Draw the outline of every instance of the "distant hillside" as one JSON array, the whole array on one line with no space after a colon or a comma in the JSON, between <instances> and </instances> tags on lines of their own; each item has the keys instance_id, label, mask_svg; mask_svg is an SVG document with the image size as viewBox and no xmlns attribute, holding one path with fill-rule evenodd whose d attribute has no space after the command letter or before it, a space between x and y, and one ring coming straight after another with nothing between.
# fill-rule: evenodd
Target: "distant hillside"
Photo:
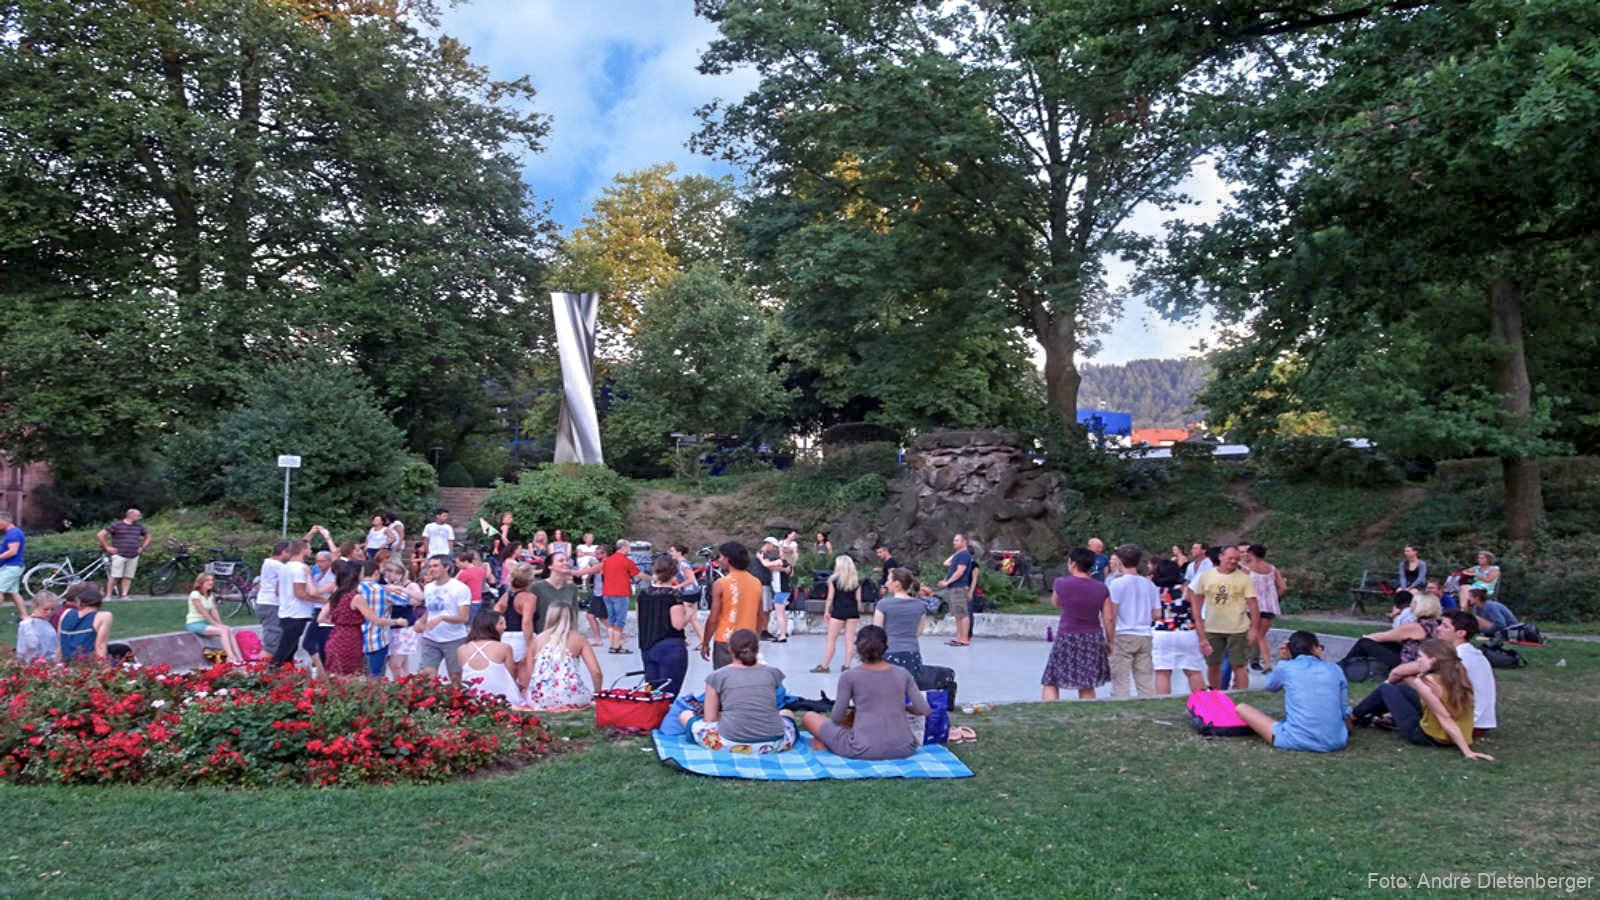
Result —
<instances>
[{"instance_id":1,"label":"distant hillside","mask_svg":"<svg viewBox=\"0 0 1600 900\"><path fill-rule=\"evenodd\" d=\"M1204 419L1203 413L1188 411L1207 374L1207 366L1201 359L1141 359L1118 365L1084 365L1080 368L1082 379L1078 406L1131 413L1135 427L1180 427L1189 422Z\"/></svg>"}]
</instances>

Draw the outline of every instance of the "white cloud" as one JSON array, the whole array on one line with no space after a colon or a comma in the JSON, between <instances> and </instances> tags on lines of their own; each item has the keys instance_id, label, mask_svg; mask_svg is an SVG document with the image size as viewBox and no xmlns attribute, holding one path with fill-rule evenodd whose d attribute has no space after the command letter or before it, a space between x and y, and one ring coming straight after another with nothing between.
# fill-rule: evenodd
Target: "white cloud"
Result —
<instances>
[{"instance_id":1,"label":"white cloud","mask_svg":"<svg viewBox=\"0 0 1600 900\"><path fill-rule=\"evenodd\" d=\"M675 162L681 171L720 174L724 169L714 160L693 154L684 146L698 124L693 111L713 98L742 96L755 82L745 73L710 78L695 71L701 51L717 33L711 24L694 16L691 0L593 0L583 4L553 0L480 0L445 11L441 30L472 47L471 58L504 80L528 74L537 91L536 109L552 118L545 151L524 158L525 177L539 198L557 200L556 216L563 224L574 225L595 195L617 174L662 162Z\"/></svg>"}]
</instances>

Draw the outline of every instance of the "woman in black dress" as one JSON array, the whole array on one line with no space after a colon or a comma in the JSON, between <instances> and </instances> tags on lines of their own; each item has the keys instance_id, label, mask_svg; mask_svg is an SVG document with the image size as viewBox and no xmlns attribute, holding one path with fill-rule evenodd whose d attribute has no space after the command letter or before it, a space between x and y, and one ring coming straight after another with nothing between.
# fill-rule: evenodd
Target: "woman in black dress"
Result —
<instances>
[{"instance_id":1,"label":"woman in black dress","mask_svg":"<svg viewBox=\"0 0 1600 900\"><path fill-rule=\"evenodd\" d=\"M829 577L825 605L828 627L824 658L821 664L812 669L812 673L828 673L838 639L843 631L845 639L845 657L841 671L850 668L855 647L856 633L860 617L859 599L860 595L860 581L857 569L852 558L847 555L841 555L835 558L832 575Z\"/></svg>"}]
</instances>

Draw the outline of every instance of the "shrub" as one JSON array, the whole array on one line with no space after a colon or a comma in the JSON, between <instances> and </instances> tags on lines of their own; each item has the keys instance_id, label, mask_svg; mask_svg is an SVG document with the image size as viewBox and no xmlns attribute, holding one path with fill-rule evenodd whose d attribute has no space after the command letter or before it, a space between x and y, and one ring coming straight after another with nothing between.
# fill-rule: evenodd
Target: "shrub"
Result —
<instances>
[{"instance_id":1,"label":"shrub","mask_svg":"<svg viewBox=\"0 0 1600 900\"><path fill-rule=\"evenodd\" d=\"M835 425L823 430L819 443L826 447L840 447L876 443L886 443L897 445L900 440L900 434L891 427L877 423L852 422Z\"/></svg>"},{"instance_id":2,"label":"shrub","mask_svg":"<svg viewBox=\"0 0 1600 900\"><path fill-rule=\"evenodd\" d=\"M395 682L367 679L312 679L299 671L223 665L180 675L161 666L139 669L110 668L90 661L68 667L0 662L0 692L7 714L0 722L0 781L15 783L108 784L342 785L445 780L499 764L530 761L547 751L550 737L537 718L512 711L502 700L418 677Z\"/></svg>"},{"instance_id":3,"label":"shrub","mask_svg":"<svg viewBox=\"0 0 1600 900\"><path fill-rule=\"evenodd\" d=\"M242 404L225 418L214 433L197 442L196 454L210 446L210 468L192 456L178 463L176 471L193 480L201 502L214 499L206 485L219 486L222 500L251 509L265 521L277 520L282 505L283 471L275 465L278 454L301 455L304 466L293 473L291 487L292 530L313 522L339 522L362 518L379 508L414 505L414 498L399 495L409 457L403 451L403 435L380 408L365 377L346 366L308 364L285 364L266 371Z\"/></svg>"},{"instance_id":4,"label":"shrub","mask_svg":"<svg viewBox=\"0 0 1600 900\"><path fill-rule=\"evenodd\" d=\"M1266 453L1266 466L1276 475L1292 481L1317 481L1348 486L1377 487L1395 484L1400 481L1400 470L1385 457L1374 452L1355 449L1347 445L1340 438L1319 436L1295 436L1279 442Z\"/></svg>"},{"instance_id":5,"label":"shrub","mask_svg":"<svg viewBox=\"0 0 1600 900\"><path fill-rule=\"evenodd\" d=\"M503 511L513 512L525 532L535 528L562 528L570 534L593 532L606 541L621 537L634 501L634 489L630 481L602 465L553 464L523 471L516 482L497 481L478 514L493 523Z\"/></svg>"},{"instance_id":6,"label":"shrub","mask_svg":"<svg viewBox=\"0 0 1600 900\"><path fill-rule=\"evenodd\" d=\"M847 481L864 475L873 474L889 479L897 477L900 467L897 445L885 442L873 442L829 449L816 470L822 478L835 481Z\"/></svg>"}]
</instances>

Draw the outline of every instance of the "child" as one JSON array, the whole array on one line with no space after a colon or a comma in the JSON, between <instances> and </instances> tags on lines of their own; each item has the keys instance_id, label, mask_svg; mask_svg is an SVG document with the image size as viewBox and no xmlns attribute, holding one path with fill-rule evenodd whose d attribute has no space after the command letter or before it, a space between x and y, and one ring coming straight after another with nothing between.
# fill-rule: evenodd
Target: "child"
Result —
<instances>
[{"instance_id":1,"label":"child","mask_svg":"<svg viewBox=\"0 0 1600 900\"><path fill-rule=\"evenodd\" d=\"M1285 719L1277 721L1249 704L1237 704L1238 715L1258 735L1278 749L1318 752L1329 752L1344 748L1349 740L1346 719L1350 712L1347 681L1340 666L1321 659L1323 649L1314 633L1300 629L1279 650L1280 663L1270 671L1265 690L1285 692Z\"/></svg>"},{"instance_id":2,"label":"child","mask_svg":"<svg viewBox=\"0 0 1600 900\"><path fill-rule=\"evenodd\" d=\"M42 591L33 596L32 608L28 617L22 620L18 626L15 652L17 657L26 662L32 662L37 660L54 661L59 657L59 638L51 620L59 603L53 593Z\"/></svg>"}]
</instances>

